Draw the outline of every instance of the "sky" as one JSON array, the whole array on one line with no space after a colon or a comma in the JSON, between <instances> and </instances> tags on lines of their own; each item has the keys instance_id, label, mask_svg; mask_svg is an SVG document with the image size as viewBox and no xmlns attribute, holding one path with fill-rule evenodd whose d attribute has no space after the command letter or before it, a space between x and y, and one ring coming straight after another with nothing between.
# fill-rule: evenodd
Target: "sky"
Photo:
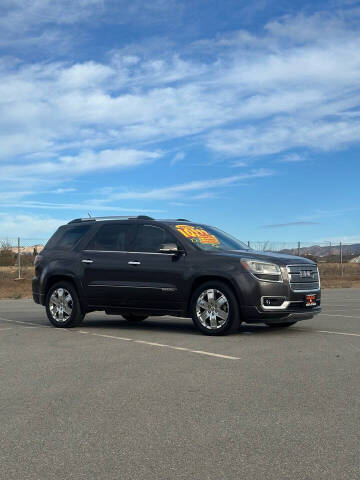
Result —
<instances>
[{"instance_id":1,"label":"sky","mask_svg":"<svg viewBox=\"0 0 360 480\"><path fill-rule=\"evenodd\" d=\"M360 163L360 1L234 0L131 0L1 0L0 10L0 238L15 237L47 239L58 226L77 217L113 215L147 215L157 218L184 218L217 226L242 239L287 242L360 241Z\"/></svg>"}]
</instances>

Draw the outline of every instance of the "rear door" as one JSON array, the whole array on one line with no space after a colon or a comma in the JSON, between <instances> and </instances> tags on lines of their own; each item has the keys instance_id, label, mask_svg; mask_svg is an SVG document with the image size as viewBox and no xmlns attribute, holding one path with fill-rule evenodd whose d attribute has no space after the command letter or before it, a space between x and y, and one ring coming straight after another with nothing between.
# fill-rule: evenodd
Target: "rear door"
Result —
<instances>
[{"instance_id":1,"label":"rear door","mask_svg":"<svg viewBox=\"0 0 360 480\"><path fill-rule=\"evenodd\" d=\"M135 222L120 221L122 222L111 222L101 224L87 246L82 252L82 261L84 289L90 306L104 307L115 306L126 306L131 292L131 287L127 273L129 269L128 247L134 240L137 226Z\"/></svg>"},{"instance_id":2,"label":"rear door","mask_svg":"<svg viewBox=\"0 0 360 480\"><path fill-rule=\"evenodd\" d=\"M135 308L148 308L153 310L160 309L175 310L182 309L185 299L185 281L187 265L187 257L184 250L181 254L160 253L160 245L167 243L175 243L182 250L182 246L172 233L162 226L153 224L139 224L135 239L129 250L127 257L127 271L126 276L130 288L128 292L128 303Z\"/></svg>"}]
</instances>

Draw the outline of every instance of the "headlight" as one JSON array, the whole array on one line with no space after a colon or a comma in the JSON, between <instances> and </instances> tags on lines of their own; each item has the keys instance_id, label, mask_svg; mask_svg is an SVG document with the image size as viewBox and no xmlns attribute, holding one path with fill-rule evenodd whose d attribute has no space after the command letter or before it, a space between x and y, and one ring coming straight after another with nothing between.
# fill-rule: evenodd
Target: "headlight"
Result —
<instances>
[{"instance_id":1,"label":"headlight","mask_svg":"<svg viewBox=\"0 0 360 480\"><path fill-rule=\"evenodd\" d=\"M266 262L261 262L257 260L253 259L242 259L241 262L244 267L260 280L271 281L275 281L277 282L282 281L282 277L280 268L278 265Z\"/></svg>"}]
</instances>

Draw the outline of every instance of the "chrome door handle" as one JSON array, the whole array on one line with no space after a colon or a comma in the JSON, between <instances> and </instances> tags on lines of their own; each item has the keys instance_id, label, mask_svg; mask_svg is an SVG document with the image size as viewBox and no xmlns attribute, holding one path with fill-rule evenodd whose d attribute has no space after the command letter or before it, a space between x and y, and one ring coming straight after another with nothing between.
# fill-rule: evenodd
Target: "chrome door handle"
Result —
<instances>
[{"instance_id":1,"label":"chrome door handle","mask_svg":"<svg viewBox=\"0 0 360 480\"><path fill-rule=\"evenodd\" d=\"M142 263L138 261L129 261L128 264L131 265L139 265Z\"/></svg>"},{"instance_id":2,"label":"chrome door handle","mask_svg":"<svg viewBox=\"0 0 360 480\"><path fill-rule=\"evenodd\" d=\"M81 263L92 264L94 261L90 259L89 259L85 259L81 260L83 262Z\"/></svg>"}]
</instances>

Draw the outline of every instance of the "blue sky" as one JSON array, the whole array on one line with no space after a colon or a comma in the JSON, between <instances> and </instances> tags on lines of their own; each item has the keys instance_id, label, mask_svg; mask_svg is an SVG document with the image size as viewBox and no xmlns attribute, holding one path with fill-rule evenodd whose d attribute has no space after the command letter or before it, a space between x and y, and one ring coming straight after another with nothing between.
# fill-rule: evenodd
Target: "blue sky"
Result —
<instances>
[{"instance_id":1,"label":"blue sky","mask_svg":"<svg viewBox=\"0 0 360 480\"><path fill-rule=\"evenodd\" d=\"M0 11L0 237L47 238L58 225L78 216L144 214L162 218L182 217L216 225L245 240L294 241L360 241L359 221L360 67L360 1L238 1L113 0L2 0Z\"/></svg>"}]
</instances>

